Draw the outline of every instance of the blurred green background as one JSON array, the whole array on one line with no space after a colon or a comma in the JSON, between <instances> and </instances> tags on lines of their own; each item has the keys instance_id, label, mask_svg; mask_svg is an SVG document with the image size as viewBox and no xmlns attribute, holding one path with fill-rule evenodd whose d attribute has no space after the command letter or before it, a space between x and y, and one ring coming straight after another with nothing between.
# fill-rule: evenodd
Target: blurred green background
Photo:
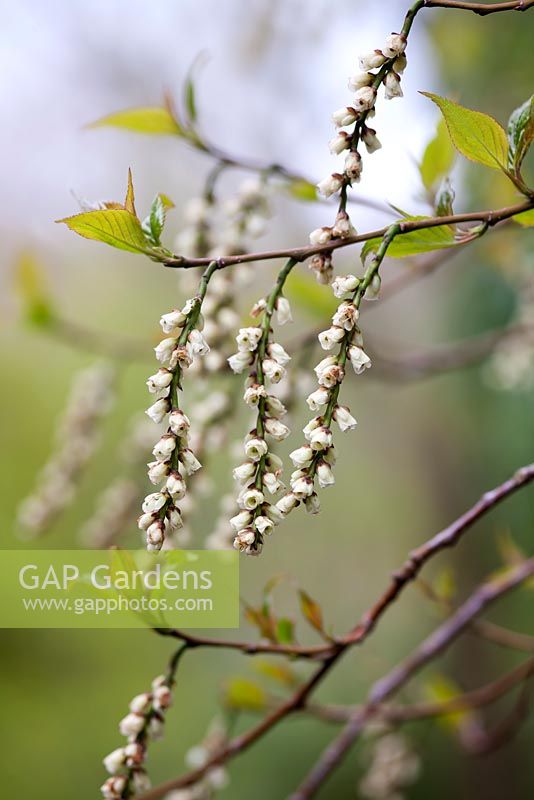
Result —
<instances>
[{"instance_id":1,"label":"blurred green background","mask_svg":"<svg viewBox=\"0 0 534 800\"><path fill-rule=\"evenodd\" d=\"M146 208L157 190L170 194L178 207L169 217L168 234L179 230L182 204L200 189L209 162L177 141L144 138L113 131L83 131L84 124L119 107L159 104L164 87L176 92L192 60L203 49L211 54L197 87L201 121L212 140L231 151L279 161L318 178L332 168L327 149L331 111L346 102L345 81L359 54L375 47L403 17L403 3L283 0L183 2L62 2L24 0L8 7L1 37L5 68L0 83L7 115L0 138L6 167L2 188L2 292L1 521L2 548L21 547L15 512L50 452L55 426L75 372L96 358L25 323L13 286L14 266L22 250L30 250L45 271L53 304L67 318L93 329L146 340L147 361L122 366L117 404L105 424L105 438L85 475L76 500L41 543L48 548L80 546L79 530L94 508L96 495L114 478L121 461L116 455L133 415L148 404L144 382L154 365L150 355L159 316L186 298L174 274L151 262L78 239L51 221L77 210L70 192L93 198L121 199L128 165L134 170L139 208ZM484 491L533 459L532 389L496 390L485 365L409 384L383 381L372 371L345 386L344 397L359 420L358 431L338 438L337 485L322 496L323 514L312 518L296 512L268 543L261 558L242 561L242 596L256 603L269 576L287 572L322 605L326 621L339 633L349 627L376 596L408 550L456 517ZM100 759L121 743L116 726L133 694L146 690L172 652L169 642L143 631L5 631L1 633L0 717L2 776L4 795L43 800L96 797L105 776ZM428 11L418 17L409 47L404 100L378 107L376 125L383 144L356 191L417 212L424 208L415 164L435 128L438 113L416 90L434 91L494 115L501 123L532 92L532 15L478 16ZM366 335L395 344L393 356L492 329L512 321L532 264L532 235L515 229L494 233L361 321ZM481 759L465 757L450 725L417 723L407 731L422 760L422 776L406 793L409 798L529 798L534 793L531 722L502 751ZM148 769L155 783L182 772L184 753L203 737L229 675L246 677L281 693L246 656L197 650L183 660L164 740L151 746ZM270 800L287 796L334 733L334 728L299 716L280 727L230 767L231 781L222 798ZM350 703L362 700L371 681L403 657L439 620L436 609L412 586L363 650L350 653L318 693L326 701ZM528 488L484 519L455 551L441 556L424 574L429 580L452 568L459 598L502 562L494 542L507 531L526 552L533 541L534 495ZM436 672L445 670L461 689L487 682L519 661L516 655L467 635L401 696L412 702ZM328 209L279 198L263 245L305 242L309 229L329 222ZM513 198L502 179L464 162L455 169L456 210L505 205ZM361 747L354 750L320 797L353 798L369 757ZM527 633L532 621L532 593L520 590L493 610L490 618ZM194 545L201 546L217 516L215 500L196 513ZM321 324L323 318L290 290L298 330ZM229 491L231 459L218 455L213 464L215 495ZM272 267L258 264L259 279L240 304L243 313L273 278ZM352 218L359 231L384 224L384 214L357 209ZM291 584L277 590L278 607L297 619L298 609ZM338 272L353 270L355 254L346 251L335 258ZM509 697L488 718L495 721L512 705ZM302 408L292 416L295 432L307 419ZM297 628L303 642L315 640L301 621ZM244 713L237 727L250 725L255 715ZM388 263L392 275L408 268ZM243 624L242 636L258 635ZM134 530L123 541L138 542ZM309 667L294 665L303 677Z\"/></svg>"}]
</instances>

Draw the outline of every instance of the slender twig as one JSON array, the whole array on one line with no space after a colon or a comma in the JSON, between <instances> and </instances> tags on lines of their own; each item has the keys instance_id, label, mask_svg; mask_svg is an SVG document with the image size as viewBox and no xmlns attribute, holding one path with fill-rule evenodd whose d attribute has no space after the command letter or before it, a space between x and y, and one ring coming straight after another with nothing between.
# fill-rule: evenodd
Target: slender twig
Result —
<instances>
[{"instance_id":1,"label":"slender twig","mask_svg":"<svg viewBox=\"0 0 534 800\"><path fill-rule=\"evenodd\" d=\"M170 780L154 788L142 796L141 800L157 800L172 790L195 784L213 767L227 762L247 749L282 720L302 709L315 689L350 645L361 643L372 630L388 606L392 604L404 586L414 578L424 563L438 552L457 543L463 533L490 510L516 491L534 481L534 463L517 471L514 476L486 494L468 511L453 523L412 553L401 569L394 575L391 583L379 599L363 616L359 624L344 638L335 640L320 666L306 683L299 687L296 693L247 732L230 740L225 747L211 757L202 767ZM181 639L189 646L196 647L204 646L237 649L246 654L256 652L249 642L240 643L194 637L177 630L157 631ZM301 652L286 654L305 655ZM282 650L270 650L273 654Z\"/></svg>"},{"instance_id":2,"label":"slender twig","mask_svg":"<svg viewBox=\"0 0 534 800\"><path fill-rule=\"evenodd\" d=\"M470 691L455 696L443 701L421 703L405 706L397 706L387 705L381 706L376 715L379 719L394 724L423 720L450 715L484 707L493 703L508 693L532 675L534 668L534 659L530 658L509 672L489 683ZM347 722L362 710L362 706L351 706L316 704L310 703L302 710L323 721L337 724Z\"/></svg>"},{"instance_id":3,"label":"slender twig","mask_svg":"<svg viewBox=\"0 0 534 800\"><path fill-rule=\"evenodd\" d=\"M494 13L510 11L525 11L534 6L534 0L515 0L511 2L493 3L495 4L481 3L459 2L452 0L424 0L423 7L430 8L435 8L454 9L470 11L482 16L488 15Z\"/></svg>"},{"instance_id":4,"label":"slender twig","mask_svg":"<svg viewBox=\"0 0 534 800\"><path fill-rule=\"evenodd\" d=\"M266 251L223 257L218 260L219 268L223 268L236 264L285 258L291 258L298 262L304 261L312 255L320 253L328 253L335 250L377 238L383 238L391 226L387 226L383 228L346 238L333 240L324 245L311 245L295 248ZM498 223L534 208L534 199L529 199L519 204L495 210L470 212L461 214L439 217L430 217L422 219L399 221L397 236L420 230L448 225L454 225L471 222L485 222L488 227L492 227ZM183 256L176 256L171 258L162 256L160 260L165 266L173 268L191 268L208 266L213 259L207 258L187 258ZM472 235L467 235L464 242L472 241ZM458 246L463 242L459 239Z\"/></svg>"},{"instance_id":5,"label":"slender twig","mask_svg":"<svg viewBox=\"0 0 534 800\"><path fill-rule=\"evenodd\" d=\"M319 789L341 762L371 718L375 716L381 704L394 694L412 678L414 674L448 648L470 623L477 616L492 603L534 575L534 558L524 562L498 578L488 582L479 587L457 611L435 631L404 661L390 671L386 676L375 683L369 692L367 705L355 713L342 732L326 750L296 791L291 796L291 800L308 800L316 794Z\"/></svg>"}]
</instances>

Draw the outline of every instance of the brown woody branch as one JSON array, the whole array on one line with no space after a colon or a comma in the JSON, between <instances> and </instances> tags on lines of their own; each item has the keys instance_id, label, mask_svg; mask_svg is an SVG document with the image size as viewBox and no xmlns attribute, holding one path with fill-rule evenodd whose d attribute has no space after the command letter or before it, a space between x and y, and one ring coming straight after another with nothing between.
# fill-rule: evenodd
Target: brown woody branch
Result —
<instances>
[{"instance_id":1,"label":"brown woody branch","mask_svg":"<svg viewBox=\"0 0 534 800\"><path fill-rule=\"evenodd\" d=\"M456 612L436 630L403 662L391 670L388 674L373 685L368 697L368 704L354 714L342 732L325 751L317 763L292 796L290 800L308 800L313 797L325 781L339 765L366 725L379 711L381 705L409 681L419 670L446 650L472 621L476 617L492 603L534 575L534 557L512 569L505 575L480 586Z\"/></svg>"},{"instance_id":2,"label":"brown woody branch","mask_svg":"<svg viewBox=\"0 0 534 800\"><path fill-rule=\"evenodd\" d=\"M486 3L458 2L454 0L425 0L422 7L429 8L437 8L454 9L470 11L482 16L488 15L494 13L509 11L525 11L534 5L534 0L516 0L513 2L506 2L490 4Z\"/></svg>"},{"instance_id":3,"label":"brown woody branch","mask_svg":"<svg viewBox=\"0 0 534 800\"><path fill-rule=\"evenodd\" d=\"M393 575L392 581L380 598L363 616L357 626L342 639L335 640L324 654L322 663L307 682L300 687L293 696L270 713L256 725L243 734L234 738L202 767L159 785L142 796L141 800L157 800L172 790L196 784L212 767L225 763L246 750L281 721L305 707L314 690L350 645L361 643L371 632L384 612L395 600L405 585L414 579L425 562L438 552L457 543L465 531L503 500L534 480L534 464L519 469L514 476L496 488L484 494L476 504L457 520L412 553L401 569ZM237 649L244 653L254 652L255 646L247 642L240 643L224 640L213 640L190 635L178 630L157 631L181 639L191 647L200 647L204 646ZM268 652L308 657L317 656L317 648L300 648L296 653L293 646L281 646Z\"/></svg>"},{"instance_id":4,"label":"brown woody branch","mask_svg":"<svg viewBox=\"0 0 534 800\"><path fill-rule=\"evenodd\" d=\"M220 268L242 263L286 258L290 258L298 262L304 261L314 254L325 253L377 238L383 238L389 227L385 227L377 230L350 237L335 240L323 245L312 245L294 248L257 252L223 257L218 260ZM516 215L534 208L534 197L519 204L491 211L480 211L440 217L430 217L422 219L400 221L398 235L402 235L415 231L448 225L455 225L472 222L484 222L489 228ZM170 258L162 258L161 261L165 266L173 268L184 268L205 267L209 265L213 259L207 258L187 258L182 255ZM474 235L466 234L464 242L472 241Z\"/></svg>"}]
</instances>

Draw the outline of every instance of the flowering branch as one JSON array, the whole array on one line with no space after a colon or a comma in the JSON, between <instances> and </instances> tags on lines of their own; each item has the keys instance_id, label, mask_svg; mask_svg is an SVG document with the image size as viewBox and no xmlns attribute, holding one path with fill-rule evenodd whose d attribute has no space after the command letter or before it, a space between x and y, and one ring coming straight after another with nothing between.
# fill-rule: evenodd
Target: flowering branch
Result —
<instances>
[{"instance_id":1,"label":"flowering branch","mask_svg":"<svg viewBox=\"0 0 534 800\"><path fill-rule=\"evenodd\" d=\"M307 657L321 657L322 663L307 681L285 702L275 709L258 724L245 733L232 739L203 766L184 775L166 782L144 794L140 800L157 800L173 789L194 785L213 767L227 762L247 749L282 720L305 707L310 696L348 647L360 643L368 636L388 607L395 601L406 584L414 580L422 566L437 553L456 544L467 530L494 507L520 489L534 481L534 463L518 470L512 477L499 486L485 493L476 504L451 524L414 551L402 567L394 573L390 584L375 603L362 616L361 620L346 636L333 640L332 646L319 653L316 648L273 647L229 640L213 640L184 633L177 630L161 630L156 632L181 639L187 647L208 647L236 649L245 654L253 655L260 652Z\"/></svg>"},{"instance_id":2,"label":"flowering branch","mask_svg":"<svg viewBox=\"0 0 534 800\"><path fill-rule=\"evenodd\" d=\"M334 239L326 243L293 248L250 253L240 255L223 257L219 259L219 267L224 268L235 264L283 258L293 258L296 262L301 262L316 254L329 253L334 250L375 239L384 237L388 230L389 226L357 235L347 237L343 239ZM534 208L534 199L528 199L521 203L496 210L471 212L440 217L430 217L422 219L401 221L396 235L401 235L416 231L440 226L455 225L471 222L481 222L486 223L488 227L492 227L503 221ZM175 256L171 258L163 257L159 260L166 266L173 268L190 268L207 266L211 260L204 258L189 259L181 256ZM466 238L466 243L472 239Z\"/></svg>"}]
</instances>

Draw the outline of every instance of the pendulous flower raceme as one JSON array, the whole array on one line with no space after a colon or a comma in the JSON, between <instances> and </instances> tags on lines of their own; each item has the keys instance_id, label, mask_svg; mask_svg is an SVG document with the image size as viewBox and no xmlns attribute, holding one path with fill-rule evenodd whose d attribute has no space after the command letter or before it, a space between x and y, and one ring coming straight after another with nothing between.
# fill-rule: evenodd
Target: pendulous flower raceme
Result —
<instances>
[{"instance_id":1,"label":"pendulous flower raceme","mask_svg":"<svg viewBox=\"0 0 534 800\"><path fill-rule=\"evenodd\" d=\"M163 735L165 713L172 703L173 678L162 674L152 681L151 691L135 696L129 704L129 713L119 722L119 732L127 739L127 743L108 754L103 760L104 765L110 776L100 788L105 800L122 800L142 794L150 789L151 784L145 769L148 743L152 740L159 738Z\"/></svg>"},{"instance_id":2,"label":"pendulous flower raceme","mask_svg":"<svg viewBox=\"0 0 534 800\"><path fill-rule=\"evenodd\" d=\"M246 460L234 469L233 476L240 488L237 500L240 511L229 521L235 533L234 547L249 555L260 555L265 536L271 534L281 517L279 510L266 497L275 495L284 487L280 480L283 469L282 461L271 451L270 441L283 441L290 433L290 429L282 420L287 411L282 401L272 392L272 388L284 378L290 357L281 344L272 340L271 322L274 315L280 326L292 321L290 305L282 293L284 281L296 262L290 260L280 274L277 282L270 295L257 302L251 312L252 317L260 320L258 325L240 329L236 338L238 351L227 360L235 373L250 370L245 385L244 400L248 407L256 410L256 422L245 438L244 449Z\"/></svg>"},{"instance_id":3,"label":"pendulous flower raceme","mask_svg":"<svg viewBox=\"0 0 534 800\"><path fill-rule=\"evenodd\" d=\"M153 449L154 460L148 464L148 476L153 485L161 485L161 489L146 496L142 505L142 513L138 520L138 527L145 532L147 549L154 551L161 549L167 535L175 533L183 524L179 503L186 495L186 479L200 469L201 465L189 444L190 421L179 405L179 393L183 373L199 357L206 356L210 349L202 332L203 322L201 309L209 281L217 268L217 263L213 261L202 277L197 295L188 301L181 310L176 309L162 316L160 322L163 332L168 335L155 348L157 360L162 364L159 370L147 379L148 391L157 398L145 413L158 425L166 420L168 424L167 430L156 443Z\"/></svg>"},{"instance_id":4,"label":"pendulous flower raceme","mask_svg":"<svg viewBox=\"0 0 534 800\"><path fill-rule=\"evenodd\" d=\"M407 62L404 52L408 40L404 34L391 33L382 49L359 58L360 72L349 78L348 87L354 94L351 105L337 110L331 115L338 132L328 143L331 154L344 157L343 170L331 174L317 184L318 192L327 198L340 193L340 203L334 225L315 229L310 235L310 242L313 246L326 244L331 240L350 237L356 233L346 211L347 188L360 181L363 165L359 147L362 142L370 155L382 147L375 130L366 123L374 116L378 89L383 86L385 99L402 96L400 81ZM321 252L311 259L309 265L320 283L330 283L332 279L332 262L330 253Z\"/></svg>"}]
</instances>

